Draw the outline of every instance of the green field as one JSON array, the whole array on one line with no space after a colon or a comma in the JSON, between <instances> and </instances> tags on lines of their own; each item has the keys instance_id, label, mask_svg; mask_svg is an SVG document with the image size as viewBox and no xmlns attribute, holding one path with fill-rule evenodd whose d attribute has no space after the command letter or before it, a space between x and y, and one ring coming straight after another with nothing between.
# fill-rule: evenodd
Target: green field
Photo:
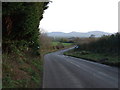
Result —
<instances>
[{"instance_id":1,"label":"green field","mask_svg":"<svg viewBox=\"0 0 120 90\"><path fill-rule=\"evenodd\" d=\"M61 44L65 46L69 46L73 44L74 43L64 43L56 42L52 42L53 47L54 46L58 46L56 45Z\"/></svg>"}]
</instances>

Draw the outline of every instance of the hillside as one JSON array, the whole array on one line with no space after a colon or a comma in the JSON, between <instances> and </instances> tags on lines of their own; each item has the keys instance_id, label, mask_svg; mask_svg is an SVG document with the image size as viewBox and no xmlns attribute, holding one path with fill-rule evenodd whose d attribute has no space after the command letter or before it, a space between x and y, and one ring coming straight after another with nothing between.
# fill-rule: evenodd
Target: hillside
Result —
<instances>
[{"instance_id":1,"label":"hillside","mask_svg":"<svg viewBox=\"0 0 120 90\"><path fill-rule=\"evenodd\" d=\"M110 35L111 33L104 32L100 31L93 31L84 33L80 32L72 32L68 33L60 32L50 32L46 33L49 35L47 36L54 37L89 37L92 33L93 35L94 33L95 37L100 37L104 35Z\"/></svg>"}]
</instances>

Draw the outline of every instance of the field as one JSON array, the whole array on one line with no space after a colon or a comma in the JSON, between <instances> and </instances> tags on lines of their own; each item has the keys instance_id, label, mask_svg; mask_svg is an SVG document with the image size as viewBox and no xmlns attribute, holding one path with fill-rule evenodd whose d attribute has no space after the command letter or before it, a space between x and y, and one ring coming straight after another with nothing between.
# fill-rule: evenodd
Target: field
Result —
<instances>
[{"instance_id":1,"label":"field","mask_svg":"<svg viewBox=\"0 0 120 90\"><path fill-rule=\"evenodd\" d=\"M56 45L61 44L65 46L69 46L73 44L71 43L64 43L56 42L52 42L53 47L54 46L58 46Z\"/></svg>"}]
</instances>

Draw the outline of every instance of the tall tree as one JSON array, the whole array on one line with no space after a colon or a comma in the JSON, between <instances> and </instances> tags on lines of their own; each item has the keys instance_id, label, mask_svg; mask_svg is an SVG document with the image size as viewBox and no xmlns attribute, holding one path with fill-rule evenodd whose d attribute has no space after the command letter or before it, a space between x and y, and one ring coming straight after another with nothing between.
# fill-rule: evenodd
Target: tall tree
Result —
<instances>
[{"instance_id":1,"label":"tall tree","mask_svg":"<svg viewBox=\"0 0 120 90\"><path fill-rule=\"evenodd\" d=\"M39 45L39 28L38 30L40 20L43 18L43 14L44 10L48 8L47 4L50 2L4 2L2 5L3 8L2 9L3 12L2 17L2 23L3 21L2 25L3 29L2 35L3 33L3 51L10 51L11 49L11 45L13 44L18 47L21 46L26 46L31 48L35 50L37 50L37 48Z\"/></svg>"}]
</instances>

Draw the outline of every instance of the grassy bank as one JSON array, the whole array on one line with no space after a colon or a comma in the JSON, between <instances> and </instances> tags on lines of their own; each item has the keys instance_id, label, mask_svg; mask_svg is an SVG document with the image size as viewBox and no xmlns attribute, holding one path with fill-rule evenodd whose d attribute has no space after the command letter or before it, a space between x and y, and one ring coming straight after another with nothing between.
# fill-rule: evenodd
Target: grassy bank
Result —
<instances>
[{"instance_id":1,"label":"grassy bank","mask_svg":"<svg viewBox=\"0 0 120 90\"><path fill-rule=\"evenodd\" d=\"M3 84L3 88L38 88L42 87L42 79L43 67L43 63L41 59L40 60L40 56L35 56L30 54L32 53L26 52L21 52L18 50L19 52L12 53L8 55L9 54L3 54L2 61L3 59L3 78L2 76Z\"/></svg>"},{"instance_id":2,"label":"grassy bank","mask_svg":"<svg viewBox=\"0 0 120 90\"><path fill-rule=\"evenodd\" d=\"M117 55L103 54L105 53L102 54L98 53L94 53L87 51L77 51L71 50L69 51L64 53L64 55L72 56L75 57L84 59L96 62L100 63L114 66L118 66L120 63L120 57Z\"/></svg>"},{"instance_id":3,"label":"grassy bank","mask_svg":"<svg viewBox=\"0 0 120 90\"><path fill-rule=\"evenodd\" d=\"M71 47L71 45L69 44L63 44L64 47L60 47L59 49L55 48L50 48L42 49L41 47L40 56L38 56L30 50L21 49L21 50L17 48L13 48L11 52L12 53L7 54L5 53L4 52L2 56L3 64L3 69L2 67L3 73L3 79L2 77L3 83L3 88L40 88L42 87L43 75L43 65L44 55L48 53L54 52L59 50ZM58 45L57 43L56 47Z\"/></svg>"}]
</instances>

